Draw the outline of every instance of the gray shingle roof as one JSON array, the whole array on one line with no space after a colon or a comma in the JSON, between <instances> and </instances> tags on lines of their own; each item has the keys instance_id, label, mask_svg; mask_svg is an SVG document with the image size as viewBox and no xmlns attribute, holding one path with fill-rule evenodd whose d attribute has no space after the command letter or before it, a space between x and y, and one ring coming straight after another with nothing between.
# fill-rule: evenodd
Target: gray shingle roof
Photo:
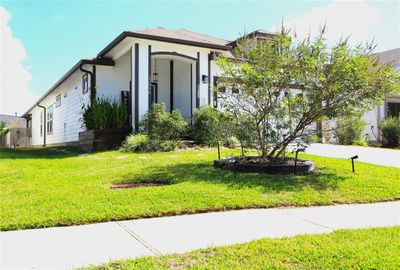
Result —
<instances>
[{"instance_id":1,"label":"gray shingle roof","mask_svg":"<svg viewBox=\"0 0 400 270\"><path fill-rule=\"evenodd\" d=\"M378 57L381 64L386 64L393 63L395 66L400 67L400 48L395 48L397 49L394 49L378 53L374 54L374 56Z\"/></svg>"},{"instance_id":2,"label":"gray shingle roof","mask_svg":"<svg viewBox=\"0 0 400 270\"><path fill-rule=\"evenodd\" d=\"M207 35L190 31L185 29L168 29L159 27L157 28L146 28L146 29L130 31L129 32L149 35L176 39L188 41L198 42L212 44L225 46L229 42L226 40Z\"/></svg>"}]
</instances>

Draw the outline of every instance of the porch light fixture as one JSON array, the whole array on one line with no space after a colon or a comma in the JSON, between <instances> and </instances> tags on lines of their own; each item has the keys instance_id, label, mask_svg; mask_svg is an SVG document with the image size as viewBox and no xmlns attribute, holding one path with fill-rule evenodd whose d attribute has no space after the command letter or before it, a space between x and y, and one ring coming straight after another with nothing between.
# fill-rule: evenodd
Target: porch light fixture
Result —
<instances>
[{"instance_id":1,"label":"porch light fixture","mask_svg":"<svg viewBox=\"0 0 400 270\"><path fill-rule=\"evenodd\" d=\"M208 84L209 82L209 77L206 75L202 75L202 81L204 84Z\"/></svg>"},{"instance_id":2,"label":"porch light fixture","mask_svg":"<svg viewBox=\"0 0 400 270\"><path fill-rule=\"evenodd\" d=\"M152 81L154 82L158 82L158 78L157 67L157 63L155 58L155 66L154 73L152 75Z\"/></svg>"}]
</instances>

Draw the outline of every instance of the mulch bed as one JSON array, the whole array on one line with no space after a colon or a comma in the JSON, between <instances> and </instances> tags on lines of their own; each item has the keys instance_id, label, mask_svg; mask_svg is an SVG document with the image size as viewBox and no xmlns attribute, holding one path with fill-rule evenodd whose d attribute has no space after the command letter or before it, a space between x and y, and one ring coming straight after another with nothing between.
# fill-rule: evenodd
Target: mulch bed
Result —
<instances>
[{"instance_id":1,"label":"mulch bed","mask_svg":"<svg viewBox=\"0 0 400 270\"><path fill-rule=\"evenodd\" d=\"M277 174L310 173L315 170L315 163L298 159L295 167L295 160L291 158L284 157L270 160L256 156L236 156L234 157L227 157L223 159L217 160L214 161L214 166L220 168L230 170L237 172L251 172L262 173Z\"/></svg>"},{"instance_id":2,"label":"mulch bed","mask_svg":"<svg viewBox=\"0 0 400 270\"><path fill-rule=\"evenodd\" d=\"M141 187L147 187L160 186L169 185L169 183L156 183L142 182L138 182L138 183L120 184L114 184L109 187L111 189L131 189Z\"/></svg>"}]
</instances>

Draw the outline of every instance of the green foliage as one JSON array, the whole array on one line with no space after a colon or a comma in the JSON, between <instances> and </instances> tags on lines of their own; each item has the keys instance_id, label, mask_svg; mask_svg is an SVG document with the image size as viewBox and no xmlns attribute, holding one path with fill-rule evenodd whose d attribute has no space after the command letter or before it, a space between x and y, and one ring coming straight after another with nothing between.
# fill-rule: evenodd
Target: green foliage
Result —
<instances>
[{"instance_id":1,"label":"green foliage","mask_svg":"<svg viewBox=\"0 0 400 270\"><path fill-rule=\"evenodd\" d=\"M244 147L253 148L254 144L256 141L257 136L255 132L256 130L256 125L257 125L253 119L247 115L242 113L240 114L236 114L236 120L235 120L233 125L234 133L236 137L239 141L242 147Z\"/></svg>"},{"instance_id":2,"label":"green foliage","mask_svg":"<svg viewBox=\"0 0 400 270\"><path fill-rule=\"evenodd\" d=\"M179 141L171 140L167 140L160 143L160 150L166 152L173 151L180 148L181 146L181 142Z\"/></svg>"},{"instance_id":3,"label":"green foliage","mask_svg":"<svg viewBox=\"0 0 400 270\"><path fill-rule=\"evenodd\" d=\"M168 151L172 151L180 147L180 139L186 133L187 125L179 111L175 110L171 113L166 112L165 108L165 104L153 104L140 123L141 134L132 134L126 139L121 148L121 151L130 152L145 152Z\"/></svg>"},{"instance_id":4,"label":"green foliage","mask_svg":"<svg viewBox=\"0 0 400 270\"><path fill-rule=\"evenodd\" d=\"M207 144L213 146L217 145L218 143L226 140L229 136L233 134L232 129L233 120L232 115L227 113L221 112L208 105L195 109L193 116L193 124L190 128L190 135L193 140L197 143L203 144Z\"/></svg>"},{"instance_id":5,"label":"green foliage","mask_svg":"<svg viewBox=\"0 0 400 270\"><path fill-rule=\"evenodd\" d=\"M177 110L173 110L172 113L166 112L165 104L153 104L141 121L140 126L141 132L147 134L150 140L163 142L168 140L175 141L179 140L185 133L187 129L187 124L184 120L182 114Z\"/></svg>"},{"instance_id":6,"label":"green foliage","mask_svg":"<svg viewBox=\"0 0 400 270\"><path fill-rule=\"evenodd\" d=\"M229 136L225 142L225 145L229 148L238 148L236 147L240 146L240 144L239 140L234 136Z\"/></svg>"},{"instance_id":7,"label":"green foliage","mask_svg":"<svg viewBox=\"0 0 400 270\"><path fill-rule=\"evenodd\" d=\"M124 152L143 152L147 150L148 148L149 139L147 135L139 134L131 134L126 138L121 147L120 150Z\"/></svg>"},{"instance_id":8,"label":"green foliage","mask_svg":"<svg viewBox=\"0 0 400 270\"><path fill-rule=\"evenodd\" d=\"M5 126L7 125L6 122L2 121L0 121L0 138L7 134L8 133L10 129Z\"/></svg>"},{"instance_id":9,"label":"green foliage","mask_svg":"<svg viewBox=\"0 0 400 270\"><path fill-rule=\"evenodd\" d=\"M383 145L387 147L398 147L400 144L400 118L391 117L391 118L381 121L380 126L382 133L383 141Z\"/></svg>"},{"instance_id":10,"label":"green foliage","mask_svg":"<svg viewBox=\"0 0 400 270\"><path fill-rule=\"evenodd\" d=\"M87 130L96 129L119 128L125 126L127 114L124 105L119 105L117 101L112 101L106 98L98 98L95 102L83 107L82 117L83 123Z\"/></svg>"},{"instance_id":11,"label":"green foliage","mask_svg":"<svg viewBox=\"0 0 400 270\"><path fill-rule=\"evenodd\" d=\"M365 128L366 123L358 116L351 116L345 117L340 119L336 121L336 128L332 131L338 140L338 143L344 145L366 145L365 139L362 134Z\"/></svg>"},{"instance_id":12,"label":"green foliage","mask_svg":"<svg viewBox=\"0 0 400 270\"><path fill-rule=\"evenodd\" d=\"M400 92L400 76L394 69L393 65L381 65L378 60L372 54L373 45L369 44L365 46L351 47L345 38L330 48L324 36L324 28L318 36L299 40L294 36L290 36L290 32L283 28L280 32L264 40L242 39L235 49L233 59L222 55L217 61L224 73L218 80L217 91L220 98L220 104L228 111L239 117L244 114L249 120L251 131L255 136L254 142L263 157L276 158L281 155L290 143L298 141L304 141L314 131L311 127L313 123L320 121L325 118L331 119L338 118L351 114L359 114L370 109L386 97ZM228 89L236 88L240 91L218 92L221 85Z\"/></svg>"}]
</instances>

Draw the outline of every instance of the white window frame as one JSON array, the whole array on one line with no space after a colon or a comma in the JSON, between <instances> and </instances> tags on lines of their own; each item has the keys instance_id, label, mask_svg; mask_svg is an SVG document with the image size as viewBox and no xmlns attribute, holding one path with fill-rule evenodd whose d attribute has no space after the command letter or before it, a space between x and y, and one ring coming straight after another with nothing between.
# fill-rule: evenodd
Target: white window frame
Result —
<instances>
[{"instance_id":1,"label":"white window frame","mask_svg":"<svg viewBox=\"0 0 400 270\"><path fill-rule=\"evenodd\" d=\"M61 94L59 94L56 96L55 105L56 108L61 106L62 103L61 98Z\"/></svg>"},{"instance_id":2,"label":"white window frame","mask_svg":"<svg viewBox=\"0 0 400 270\"><path fill-rule=\"evenodd\" d=\"M40 113L40 137L44 136L43 135L43 129L44 125L43 124L44 117L44 113L42 110Z\"/></svg>"},{"instance_id":3,"label":"white window frame","mask_svg":"<svg viewBox=\"0 0 400 270\"><path fill-rule=\"evenodd\" d=\"M46 124L46 128L47 134L52 134L53 132L53 113L54 115L53 105L52 105L47 108Z\"/></svg>"},{"instance_id":4,"label":"white window frame","mask_svg":"<svg viewBox=\"0 0 400 270\"><path fill-rule=\"evenodd\" d=\"M89 78L88 74L84 74L82 77L82 93L84 94L88 92L89 90Z\"/></svg>"}]
</instances>

